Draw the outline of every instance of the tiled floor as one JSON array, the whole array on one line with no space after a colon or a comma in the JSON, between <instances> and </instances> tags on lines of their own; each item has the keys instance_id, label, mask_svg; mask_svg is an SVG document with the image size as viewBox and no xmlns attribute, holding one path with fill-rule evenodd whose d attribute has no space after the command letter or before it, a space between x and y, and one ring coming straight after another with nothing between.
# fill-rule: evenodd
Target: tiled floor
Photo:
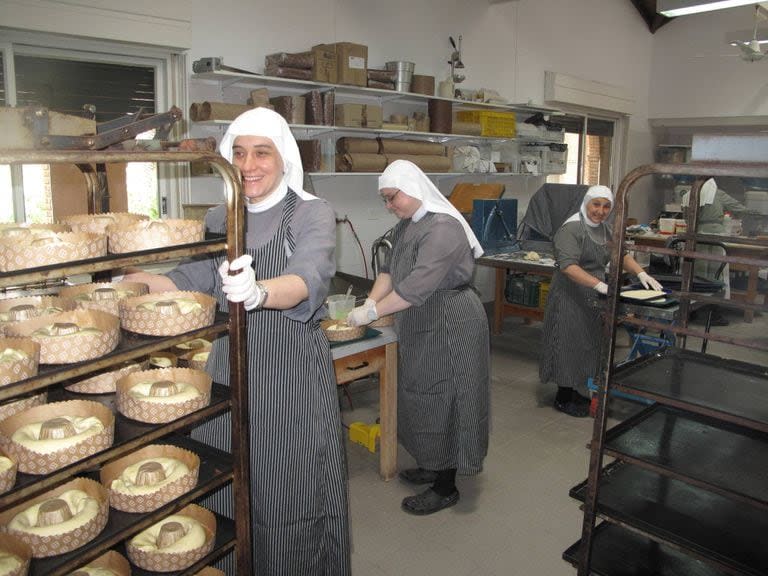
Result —
<instances>
[{"instance_id":1,"label":"tiled floor","mask_svg":"<svg viewBox=\"0 0 768 576\"><path fill-rule=\"evenodd\" d=\"M551 409L554 391L538 384L537 352L541 336L541 324L526 325L516 318L506 319L503 335L492 338L492 426L489 452L482 475L458 478L461 500L456 506L427 517L413 517L400 510L400 500L416 491L396 479L385 483L378 477L378 456L360 445L348 443L352 532L352 563L354 576L574 576L575 570L560 557L563 551L579 538L582 518L577 502L568 496L569 488L586 478L588 463L587 443L591 435L592 419L574 419ZM375 381L358 381L350 387L355 409L340 395L344 422L360 421L372 423L377 415L378 388ZM765 319L760 318L748 326L731 313L731 326L717 329L741 336L768 338ZM741 352L741 358L768 365L765 352ZM399 468L412 466L413 459L401 449L398 455ZM714 344L709 353L727 354ZM618 349L618 358L627 349Z\"/></svg>"}]
</instances>

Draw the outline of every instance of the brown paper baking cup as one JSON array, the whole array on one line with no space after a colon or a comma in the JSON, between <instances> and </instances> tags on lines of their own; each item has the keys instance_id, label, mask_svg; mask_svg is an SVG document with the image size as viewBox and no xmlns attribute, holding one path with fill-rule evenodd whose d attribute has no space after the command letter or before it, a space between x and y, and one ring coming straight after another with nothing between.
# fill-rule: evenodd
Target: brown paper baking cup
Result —
<instances>
[{"instance_id":1,"label":"brown paper baking cup","mask_svg":"<svg viewBox=\"0 0 768 576\"><path fill-rule=\"evenodd\" d=\"M47 399L47 391L43 391L42 393L34 394L20 399L16 398L10 401L0 404L0 422L14 415L25 411L34 407L44 405Z\"/></svg>"},{"instance_id":2,"label":"brown paper baking cup","mask_svg":"<svg viewBox=\"0 0 768 576\"><path fill-rule=\"evenodd\" d=\"M0 300L0 334L5 333L5 329L10 325L18 322L40 317L48 316L65 311L69 311L77 309L77 303L69 298L54 296L39 296L29 296ZM59 309L54 311L51 309Z\"/></svg>"},{"instance_id":3,"label":"brown paper baking cup","mask_svg":"<svg viewBox=\"0 0 768 576\"><path fill-rule=\"evenodd\" d=\"M84 394L103 394L115 392L117 380L126 375L134 372L147 369L149 365L149 359L147 358L127 362L116 370L110 369L88 378L64 385L66 389L72 392Z\"/></svg>"},{"instance_id":4,"label":"brown paper baking cup","mask_svg":"<svg viewBox=\"0 0 768 576\"><path fill-rule=\"evenodd\" d=\"M394 325L394 315L390 314L391 315L386 315L381 317L374 321L369 324L370 327L385 327Z\"/></svg>"},{"instance_id":5,"label":"brown paper baking cup","mask_svg":"<svg viewBox=\"0 0 768 576\"><path fill-rule=\"evenodd\" d=\"M140 549L133 545L133 540L126 541L126 550L128 557L133 564L145 570L160 572L170 572L186 569L210 553L214 546L216 531L216 520L214 515L206 509L194 504L190 504L175 514L193 518L203 525L207 535L205 544L198 548L182 553L152 552Z\"/></svg>"},{"instance_id":6,"label":"brown paper baking cup","mask_svg":"<svg viewBox=\"0 0 768 576\"><path fill-rule=\"evenodd\" d=\"M0 223L0 239L5 238L21 238L35 236L43 236L49 233L55 233L72 232L71 228L65 224L60 224L16 223Z\"/></svg>"},{"instance_id":7,"label":"brown paper baking cup","mask_svg":"<svg viewBox=\"0 0 768 576\"><path fill-rule=\"evenodd\" d=\"M0 271L13 271L33 267L37 267L94 258L106 255L106 236L86 233L68 233L64 232L44 237L18 238L8 237L0 239Z\"/></svg>"},{"instance_id":8,"label":"brown paper baking cup","mask_svg":"<svg viewBox=\"0 0 768 576\"><path fill-rule=\"evenodd\" d=\"M329 341L338 342L346 341L359 338L364 334L367 326L349 327L343 330L327 330L330 326L341 323L337 320L328 319L321 321L321 328Z\"/></svg>"},{"instance_id":9,"label":"brown paper baking cup","mask_svg":"<svg viewBox=\"0 0 768 576\"><path fill-rule=\"evenodd\" d=\"M109 570L117 576L131 576L131 571L130 564L126 558L114 550L109 550L104 554L91 561L85 566L80 568L81 570L86 567L91 568L100 568Z\"/></svg>"},{"instance_id":10,"label":"brown paper baking cup","mask_svg":"<svg viewBox=\"0 0 768 576\"><path fill-rule=\"evenodd\" d=\"M26 576L29 570L30 562L32 556L32 552L28 545L23 541L12 535L4 533L0 533L0 551L12 554L19 558L21 565L20 567L7 573L7 576Z\"/></svg>"},{"instance_id":11,"label":"brown paper baking cup","mask_svg":"<svg viewBox=\"0 0 768 576\"><path fill-rule=\"evenodd\" d=\"M196 355L203 352L210 352L212 345L210 341L200 338L173 347L173 352L178 356L178 365L181 367L191 367L192 358ZM198 346L195 348L186 347L186 344Z\"/></svg>"},{"instance_id":12,"label":"brown paper baking cup","mask_svg":"<svg viewBox=\"0 0 768 576\"><path fill-rule=\"evenodd\" d=\"M61 401L34 407L14 415L0 422L0 449L17 461L20 472L31 474L48 474L70 464L107 449L112 445L114 437L114 414L105 406L97 402L82 400ZM11 437L19 428L30 423L46 421L60 416L81 417L96 417L101 421L104 427L102 431L64 449L47 454L42 454L31 450L13 441Z\"/></svg>"},{"instance_id":13,"label":"brown paper baking cup","mask_svg":"<svg viewBox=\"0 0 768 576\"><path fill-rule=\"evenodd\" d=\"M192 452L172 445L149 445L126 456L103 466L100 472L100 480L103 486L110 491L110 505L114 508L122 511L134 513L145 513L153 511L193 489L197 484L200 462L199 457ZM143 495L134 495L124 494L111 489L112 482L120 477L126 468L143 460L153 458L174 458L181 461L189 468L189 472L175 481L163 486L154 493Z\"/></svg>"},{"instance_id":14,"label":"brown paper baking cup","mask_svg":"<svg viewBox=\"0 0 768 576\"><path fill-rule=\"evenodd\" d=\"M15 484L18 467L18 463L12 455L8 454L1 450L0 451L0 455L9 458L13 465L8 469L0 472L0 494L4 493L11 489Z\"/></svg>"},{"instance_id":15,"label":"brown paper baking cup","mask_svg":"<svg viewBox=\"0 0 768 576\"><path fill-rule=\"evenodd\" d=\"M40 364L66 364L88 360L102 356L115 349L120 339L120 321L117 316L96 310L76 310L16 323L5 328L7 336L31 338L40 344ZM34 334L35 331L54 324L68 325L73 324L80 328L91 327L99 329L99 333L75 333L68 336L51 336Z\"/></svg>"},{"instance_id":16,"label":"brown paper baking cup","mask_svg":"<svg viewBox=\"0 0 768 576\"><path fill-rule=\"evenodd\" d=\"M214 320L216 305L216 300L210 296L199 292L183 291L173 291L171 292L159 292L137 297L127 298L121 301L119 305L121 326L126 330L140 334L156 336L167 336L180 334L211 325ZM171 310L169 315L157 310L147 310L138 306L151 302L166 302L181 299L193 299L201 305L200 309L192 311L186 314Z\"/></svg>"},{"instance_id":17,"label":"brown paper baking cup","mask_svg":"<svg viewBox=\"0 0 768 576\"><path fill-rule=\"evenodd\" d=\"M32 377L37 374L40 354L40 344L29 338L0 337L0 351L4 350L8 348L21 351L27 356L26 358L9 362L0 363L0 387Z\"/></svg>"},{"instance_id":18,"label":"brown paper baking cup","mask_svg":"<svg viewBox=\"0 0 768 576\"><path fill-rule=\"evenodd\" d=\"M204 568L200 571L195 574L195 576L225 576L224 572L218 569L209 566Z\"/></svg>"},{"instance_id":19,"label":"brown paper baking cup","mask_svg":"<svg viewBox=\"0 0 768 576\"><path fill-rule=\"evenodd\" d=\"M32 557L37 558L49 557L72 551L86 544L95 538L105 528L108 518L108 492L97 482L84 478L77 478L39 496L30 499L15 507L0 513L0 523L3 531L25 542L31 549ZM8 529L8 525L15 516L31 506L59 496L69 490L81 490L98 501L99 505L99 511L95 518L75 529L60 535L50 536L40 536L21 531Z\"/></svg>"},{"instance_id":20,"label":"brown paper baking cup","mask_svg":"<svg viewBox=\"0 0 768 576\"><path fill-rule=\"evenodd\" d=\"M195 411L203 408L210 403L211 378L206 372L184 368L166 368L131 373L117 381L116 388L116 408L120 413L129 418L143 422L152 423L164 423L173 421ZM156 382L167 380L175 382L182 382L192 385L200 391L200 396L184 402L163 404L151 402L133 397L128 393L132 387L143 382Z\"/></svg>"},{"instance_id":21,"label":"brown paper baking cup","mask_svg":"<svg viewBox=\"0 0 768 576\"><path fill-rule=\"evenodd\" d=\"M174 353L167 351L160 351L156 352L153 352L149 355L147 369L152 369L173 368L178 367L178 357ZM166 365L168 361L171 364Z\"/></svg>"},{"instance_id":22,"label":"brown paper baking cup","mask_svg":"<svg viewBox=\"0 0 768 576\"><path fill-rule=\"evenodd\" d=\"M200 360L196 360L193 358L188 361L188 368L196 370L205 371L207 366L208 359L208 355L211 351L207 351L205 358Z\"/></svg>"},{"instance_id":23,"label":"brown paper baking cup","mask_svg":"<svg viewBox=\"0 0 768 576\"><path fill-rule=\"evenodd\" d=\"M64 222L71 227L72 231L101 234L107 234L107 227L113 225L124 226L150 219L146 215L130 213L113 213L94 214L86 214L74 215L64 218Z\"/></svg>"},{"instance_id":24,"label":"brown paper baking cup","mask_svg":"<svg viewBox=\"0 0 768 576\"><path fill-rule=\"evenodd\" d=\"M121 299L144 295L150 291L145 283L131 282L106 282L104 283L91 283L65 287L60 290L60 296L73 300L78 308L100 310L119 317L119 311L118 304ZM130 293L130 295L119 297L119 293ZM83 298L87 295L87 299Z\"/></svg>"},{"instance_id":25,"label":"brown paper baking cup","mask_svg":"<svg viewBox=\"0 0 768 576\"><path fill-rule=\"evenodd\" d=\"M197 242L204 240L204 222L199 220L165 219L142 221L126 225L113 225L108 228L109 246L110 253L123 253Z\"/></svg>"}]
</instances>

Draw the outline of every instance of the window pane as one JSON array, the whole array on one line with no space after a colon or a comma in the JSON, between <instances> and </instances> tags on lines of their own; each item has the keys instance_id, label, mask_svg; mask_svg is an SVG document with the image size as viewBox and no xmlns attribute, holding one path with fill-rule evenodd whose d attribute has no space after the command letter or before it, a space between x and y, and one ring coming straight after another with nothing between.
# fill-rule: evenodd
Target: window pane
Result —
<instances>
[{"instance_id":1,"label":"window pane","mask_svg":"<svg viewBox=\"0 0 768 576\"><path fill-rule=\"evenodd\" d=\"M0 51L0 106L6 106L5 80L4 63L4 55L2 51Z\"/></svg>"},{"instance_id":2,"label":"window pane","mask_svg":"<svg viewBox=\"0 0 768 576\"><path fill-rule=\"evenodd\" d=\"M35 223L49 223L53 222L53 214L50 179L50 169L49 165L40 165L24 164L22 168L25 202L25 206L26 222Z\"/></svg>"},{"instance_id":3,"label":"window pane","mask_svg":"<svg viewBox=\"0 0 768 576\"><path fill-rule=\"evenodd\" d=\"M9 199L13 198L13 194L10 165L0 165L0 198ZM9 222L14 222L13 202L3 201L0 204L0 222L4 223Z\"/></svg>"},{"instance_id":4,"label":"window pane","mask_svg":"<svg viewBox=\"0 0 768 576\"><path fill-rule=\"evenodd\" d=\"M589 118L587 122L587 135L585 141L586 148L583 175L583 184L611 186L611 171L614 121Z\"/></svg>"}]
</instances>

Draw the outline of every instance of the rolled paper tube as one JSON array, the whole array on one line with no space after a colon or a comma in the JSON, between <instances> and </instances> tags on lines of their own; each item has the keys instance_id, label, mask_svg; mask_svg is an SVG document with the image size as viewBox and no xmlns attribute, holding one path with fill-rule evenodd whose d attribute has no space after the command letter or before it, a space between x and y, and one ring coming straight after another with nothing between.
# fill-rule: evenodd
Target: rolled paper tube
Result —
<instances>
[{"instance_id":1,"label":"rolled paper tube","mask_svg":"<svg viewBox=\"0 0 768 576\"><path fill-rule=\"evenodd\" d=\"M61 336L65 335L74 334L79 331L79 327L75 323L67 322L58 322L53 324L51 331L52 335L56 335Z\"/></svg>"},{"instance_id":2,"label":"rolled paper tube","mask_svg":"<svg viewBox=\"0 0 768 576\"><path fill-rule=\"evenodd\" d=\"M434 95L435 91L435 77L426 75L413 75L411 81L411 92L429 95Z\"/></svg>"},{"instance_id":3,"label":"rolled paper tube","mask_svg":"<svg viewBox=\"0 0 768 576\"><path fill-rule=\"evenodd\" d=\"M314 57L311 51L299 53L288 53L284 52L266 55L265 58L265 67L285 67L301 69L312 69L314 62Z\"/></svg>"},{"instance_id":4,"label":"rolled paper tube","mask_svg":"<svg viewBox=\"0 0 768 576\"><path fill-rule=\"evenodd\" d=\"M323 113L322 124L331 126L335 124L335 92L332 91L322 92L322 111Z\"/></svg>"},{"instance_id":5,"label":"rolled paper tube","mask_svg":"<svg viewBox=\"0 0 768 576\"><path fill-rule=\"evenodd\" d=\"M452 126L452 134L473 135L481 136L482 128L481 124L468 122L453 121Z\"/></svg>"},{"instance_id":6,"label":"rolled paper tube","mask_svg":"<svg viewBox=\"0 0 768 576\"><path fill-rule=\"evenodd\" d=\"M157 537L156 544L159 549L165 548L173 544L185 535L183 524L175 521L165 523L161 526Z\"/></svg>"},{"instance_id":7,"label":"rolled paper tube","mask_svg":"<svg viewBox=\"0 0 768 576\"><path fill-rule=\"evenodd\" d=\"M284 66L267 66L265 69L265 75L286 78L290 78L304 80L311 80L313 71L309 69L296 68Z\"/></svg>"},{"instance_id":8,"label":"rolled paper tube","mask_svg":"<svg viewBox=\"0 0 768 576\"><path fill-rule=\"evenodd\" d=\"M92 296L94 300L113 300L117 298L118 293L114 288L102 287L94 290Z\"/></svg>"},{"instance_id":9,"label":"rolled paper tube","mask_svg":"<svg viewBox=\"0 0 768 576\"><path fill-rule=\"evenodd\" d=\"M68 438L75 435L76 431L70 421L63 417L57 417L43 422L40 429L39 440L58 439Z\"/></svg>"},{"instance_id":10,"label":"rolled paper tube","mask_svg":"<svg viewBox=\"0 0 768 576\"><path fill-rule=\"evenodd\" d=\"M371 79L368 79L367 83L368 87L373 88L388 90L395 90L395 84L392 82L384 82Z\"/></svg>"},{"instance_id":11,"label":"rolled paper tube","mask_svg":"<svg viewBox=\"0 0 768 576\"><path fill-rule=\"evenodd\" d=\"M382 153L387 155L392 154L417 155L446 156L446 146L437 143L401 140L381 139L381 149Z\"/></svg>"},{"instance_id":12,"label":"rolled paper tube","mask_svg":"<svg viewBox=\"0 0 768 576\"><path fill-rule=\"evenodd\" d=\"M55 498L50 500L43 502L38 509L37 527L43 527L62 523L72 518L72 513L67 504L63 499Z\"/></svg>"},{"instance_id":13,"label":"rolled paper tube","mask_svg":"<svg viewBox=\"0 0 768 576\"><path fill-rule=\"evenodd\" d=\"M30 304L21 305L13 306L9 311L9 315L11 320L15 321L19 321L26 320L36 315L35 312L36 310L34 306Z\"/></svg>"},{"instance_id":14,"label":"rolled paper tube","mask_svg":"<svg viewBox=\"0 0 768 576\"><path fill-rule=\"evenodd\" d=\"M393 85L396 80L397 76L397 71L393 70L384 70L370 69L370 67L367 71L367 78L370 80L375 81L379 83L387 83Z\"/></svg>"},{"instance_id":15,"label":"rolled paper tube","mask_svg":"<svg viewBox=\"0 0 768 576\"><path fill-rule=\"evenodd\" d=\"M378 139L362 138L348 138L344 137L337 140L337 151L341 153L353 153L374 154L378 154L380 150L380 145Z\"/></svg>"},{"instance_id":16,"label":"rolled paper tube","mask_svg":"<svg viewBox=\"0 0 768 576\"><path fill-rule=\"evenodd\" d=\"M249 105L231 104L220 102L213 102L205 101L200 106L198 113L198 121L215 120L234 120L241 114L251 109Z\"/></svg>"},{"instance_id":17,"label":"rolled paper tube","mask_svg":"<svg viewBox=\"0 0 768 576\"><path fill-rule=\"evenodd\" d=\"M191 121L197 121L200 119L199 116L199 112L200 104L195 102L190 105L189 114L189 116Z\"/></svg>"},{"instance_id":18,"label":"rolled paper tube","mask_svg":"<svg viewBox=\"0 0 768 576\"><path fill-rule=\"evenodd\" d=\"M149 396L158 397L166 397L171 396L177 393L178 388L175 382L168 380L164 380L162 381L154 382L150 387Z\"/></svg>"},{"instance_id":19,"label":"rolled paper tube","mask_svg":"<svg viewBox=\"0 0 768 576\"><path fill-rule=\"evenodd\" d=\"M166 477L163 467L159 462L151 461L143 464L139 467L135 481L138 486L151 486L163 481Z\"/></svg>"},{"instance_id":20,"label":"rolled paper tube","mask_svg":"<svg viewBox=\"0 0 768 576\"><path fill-rule=\"evenodd\" d=\"M322 125L324 120L324 115L323 100L321 92L316 89L305 94L305 122L310 125Z\"/></svg>"},{"instance_id":21,"label":"rolled paper tube","mask_svg":"<svg viewBox=\"0 0 768 576\"><path fill-rule=\"evenodd\" d=\"M398 159L409 160L426 172L447 172L451 171L452 165L451 158L446 156L424 155L387 154L386 157L388 165Z\"/></svg>"},{"instance_id":22,"label":"rolled paper tube","mask_svg":"<svg viewBox=\"0 0 768 576\"><path fill-rule=\"evenodd\" d=\"M430 119L430 132L450 134L452 129L452 102L444 100L430 99L428 103L428 112Z\"/></svg>"},{"instance_id":23,"label":"rolled paper tube","mask_svg":"<svg viewBox=\"0 0 768 576\"><path fill-rule=\"evenodd\" d=\"M340 163L337 162L338 170L344 172L380 172L387 166L387 159L384 155L359 153L337 155L337 161L340 157Z\"/></svg>"}]
</instances>

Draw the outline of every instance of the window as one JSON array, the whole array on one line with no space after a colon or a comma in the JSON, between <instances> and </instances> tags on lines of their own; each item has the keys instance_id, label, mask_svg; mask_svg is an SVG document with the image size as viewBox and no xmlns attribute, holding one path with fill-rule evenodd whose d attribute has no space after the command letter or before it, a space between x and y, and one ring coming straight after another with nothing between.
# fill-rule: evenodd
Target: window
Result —
<instances>
[{"instance_id":1,"label":"window","mask_svg":"<svg viewBox=\"0 0 768 576\"><path fill-rule=\"evenodd\" d=\"M564 116L553 116L550 120L554 123L563 125L565 129L565 142L568 146L568 162L566 174L548 176L546 181L560 183L614 186L615 162L616 155L615 151L616 145L614 134L616 121L612 119L601 118L585 115L568 114Z\"/></svg>"},{"instance_id":2,"label":"window","mask_svg":"<svg viewBox=\"0 0 768 576\"><path fill-rule=\"evenodd\" d=\"M83 107L91 104L95 109L95 121L99 123L141 111L151 114L169 109L168 95L177 93L176 89L185 81L183 56L163 49L136 48L96 41L68 41L49 35L0 31L0 82L2 105L19 107L36 106L71 115L84 115ZM0 196L14 198L14 203L0 206L0 221L46 222L55 218L51 187L59 188L61 165L27 166L0 166ZM110 184L111 210L141 212L157 218L169 197L178 205L178 183L163 182L163 173L174 168L161 167L159 175L157 164L131 163L121 172L108 176L118 184ZM147 133L137 138L151 138L153 134ZM172 102L184 106L185 102Z\"/></svg>"}]
</instances>

